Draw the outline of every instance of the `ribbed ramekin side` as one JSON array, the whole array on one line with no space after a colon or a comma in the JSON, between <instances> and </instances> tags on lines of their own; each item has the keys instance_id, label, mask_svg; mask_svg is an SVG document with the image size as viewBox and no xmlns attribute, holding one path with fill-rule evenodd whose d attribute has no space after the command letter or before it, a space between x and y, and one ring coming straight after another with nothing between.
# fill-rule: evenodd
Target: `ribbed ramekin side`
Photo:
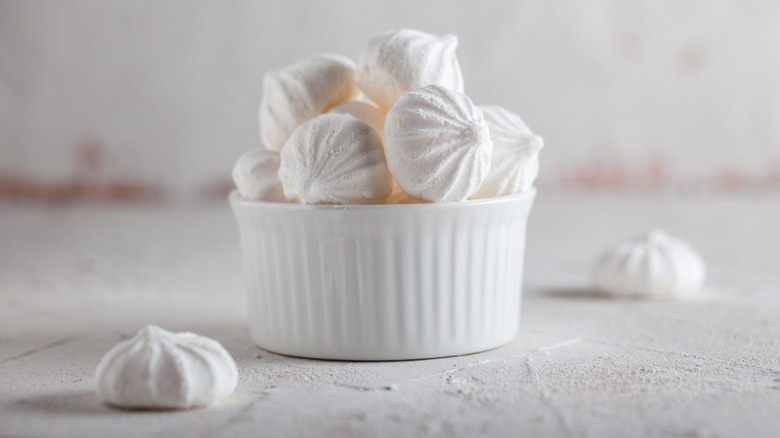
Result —
<instances>
[{"instance_id":1,"label":"ribbed ramekin side","mask_svg":"<svg viewBox=\"0 0 780 438\"><path fill-rule=\"evenodd\" d=\"M382 271L374 290L381 291L381 307L374 310L381 320L382 331L376 334L377 341L393 350L410 354L431 355L460 354L498 346L510 340L516 333L519 319L526 209L499 206L463 214L441 215L415 215L413 226L400 220L393 222L389 234L393 236L394 246L385 246L375 270Z\"/></svg>"},{"instance_id":2,"label":"ribbed ramekin side","mask_svg":"<svg viewBox=\"0 0 780 438\"><path fill-rule=\"evenodd\" d=\"M496 310L494 315L495 323L492 337L497 340L502 339L507 342L515 336L518 327L520 315L520 302L522 291L522 281L524 266L525 231L527 216L519 211L505 210L501 216L501 221L495 230L496 238L500 240L497 255L499 261L496 274Z\"/></svg>"},{"instance_id":3,"label":"ribbed ramekin side","mask_svg":"<svg viewBox=\"0 0 780 438\"><path fill-rule=\"evenodd\" d=\"M242 231L241 240L244 247L245 269L250 307L250 324L253 340L260 346L269 350L289 354L307 355L319 351L325 352L339 350L344 344L342 322L343 313L338 292L344 290L338 265L345 255L337 250L341 246L334 243L332 236L320 236L315 223L304 215L287 212L266 212L259 210L245 210L244 221L239 220Z\"/></svg>"},{"instance_id":4,"label":"ribbed ramekin side","mask_svg":"<svg viewBox=\"0 0 780 438\"><path fill-rule=\"evenodd\" d=\"M252 339L263 348L285 354L334 359L372 360L410 359L470 353L498 346L509 341L516 333L519 316L526 220L533 198L525 202L499 203L461 211L457 209L358 211L266 209L251 205L233 205L239 225L248 299Z\"/></svg>"},{"instance_id":5,"label":"ribbed ramekin side","mask_svg":"<svg viewBox=\"0 0 780 438\"><path fill-rule=\"evenodd\" d=\"M441 317L449 319L453 336L452 343L482 349L504 344L516 334L519 317L519 303L521 292L523 233L525 225L525 215L522 210L507 208L496 208L483 211L476 215L459 217L454 227L458 232L453 237L454 250L450 255L455 270L454 275L455 305L441 309L449 313Z\"/></svg>"},{"instance_id":6,"label":"ribbed ramekin side","mask_svg":"<svg viewBox=\"0 0 780 438\"><path fill-rule=\"evenodd\" d=\"M256 343L259 335L269 333L272 329L267 313L270 307L268 304L271 299L271 288L269 284L268 265L265 248L268 246L266 234L256 231L264 229L263 221L264 217L255 215L244 206L233 204L233 211L239 226L239 238L242 255L242 264L244 281L247 297L250 332Z\"/></svg>"}]
</instances>

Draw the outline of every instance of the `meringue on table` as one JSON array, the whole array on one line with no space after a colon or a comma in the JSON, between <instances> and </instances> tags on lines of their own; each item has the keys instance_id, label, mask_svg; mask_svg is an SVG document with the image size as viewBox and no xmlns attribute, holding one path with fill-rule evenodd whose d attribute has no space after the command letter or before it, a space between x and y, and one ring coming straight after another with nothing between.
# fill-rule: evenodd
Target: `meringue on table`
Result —
<instances>
[{"instance_id":1,"label":"meringue on table","mask_svg":"<svg viewBox=\"0 0 780 438\"><path fill-rule=\"evenodd\" d=\"M673 237L658 229L654 229L637 238L626 241L607 251L597 260L593 274L594 285L598 290L616 296L643 298L684 298L696 294L702 287L705 279L706 269L704 262L698 252L685 241Z\"/></svg>"},{"instance_id":2,"label":"meringue on table","mask_svg":"<svg viewBox=\"0 0 780 438\"><path fill-rule=\"evenodd\" d=\"M493 147L488 128L482 113L465 94L436 85L430 85L417 90L405 93L388 113L385 125L384 140L385 153L390 171L402 190L415 199L432 202L445 202L465 200L476 192L488 174Z\"/></svg>"},{"instance_id":3,"label":"meringue on table","mask_svg":"<svg viewBox=\"0 0 780 438\"><path fill-rule=\"evenodd\" d=\"M238 375L236 363L230 355L217 341L188 332L175 333L150 325L143 328L132 338L121 342L107 352L98 365L95 374L96 391L102 402L115 407L133 409L185 409L207 406L231 394L237 385Z\"/></svg>"}]
</instances>

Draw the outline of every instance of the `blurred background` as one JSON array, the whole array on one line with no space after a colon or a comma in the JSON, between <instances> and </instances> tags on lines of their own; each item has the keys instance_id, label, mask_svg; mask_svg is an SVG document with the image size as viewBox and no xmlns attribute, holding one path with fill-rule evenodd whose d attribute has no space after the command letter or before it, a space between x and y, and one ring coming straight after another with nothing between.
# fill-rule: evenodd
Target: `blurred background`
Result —
<instances>
[{"instance_id":1,"label":"blurred background","mask_svg":"<svg viewBox=\"0 0 780 438\"><path fill-rule=\"evenodd\" d=\"M370 37L392 28L409 27L435 33L453 33L460 38L459 54L468 94L478 104L499 104L519 113L546 140L539 183L542 193L581 192L747 193L780 192L780 3L772 0L660 1L591 0L585 1L443 1L398 0L390 2L344 1L100 1L36 2L5 0L0 3L0 199L39 201L121 201L222 200L232 185L229 175L233 162L243 151L259 146L256 117L263 72L318 52L337 52L356 58Z\"/></svg>"}]
</instances>

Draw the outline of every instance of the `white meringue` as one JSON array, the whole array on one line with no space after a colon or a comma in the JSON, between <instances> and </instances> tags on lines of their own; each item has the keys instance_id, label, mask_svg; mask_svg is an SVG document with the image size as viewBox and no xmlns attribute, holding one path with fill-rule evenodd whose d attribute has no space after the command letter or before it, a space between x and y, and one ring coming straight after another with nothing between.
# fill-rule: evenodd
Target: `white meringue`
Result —
<instances>
[{"instance_id":1,"label":"white meringue","mask_svg":"<svg viewBox=\"0 0 780 438\"><path fill-rule=\"evenodd\" d=\"M279 151L294 130L302 123L327 111L332 107L344 102L356 99L360 94L355 82L355 63L342 55L322 54L303 59L288 67L268 72L263 78L263 93L259 108L259 123L261 140L267 149Z\"/></svg>"},{"instance_id":2,"label":"white meringue","mask_svg":"<svg viewBox=\"0 0 780 438\"><path fill-rule=\"evenodd\" d=\"M217 341L188 332L174 333L152 325L142 328L134 338L120 342L103 357L96 369L95 381L97 394L104 403L118 407L135 409L148 408L171 409L183 409L209 405L233 392L237 384L238 374L236 364L231 356Z\"/></svg>"},{"instance_id":3,"label":"white meringue","mask_svg":"<svg viewBox=\"0 0 780 438\"><path fill-rule=\"evenodd\" d=\"M278 174L280 159L279 153L265 149L259 148L247 152L238 159L233 169L232 176L239 195L245 199L284 202L285 200Z\"/></svg>"},{"instance_id":4,"label":"white meringue","mask_svg":"<svg viewBox=\"0 0 780 438\"><path fill-rule=\"evenodd\" d=\"M279 176L287 199L307 204L355 204L382 203L391 193L392 180L383 156L381 140L375 129L352 116L344 114L323 114L303 124L295 130L282 149Z\"/></svg>"},{"instance_id":5,"label":"white meringue","mask_svg":"<svg viewBox=\"0 0 780 438\"><path fill-rule=\"evenodd\" d=\"M473 198L488 198L509 195L529 190L533 185L539 171L539 152L544 144L542 137L533 134L522 119L518 115L498 106L479 106L490 129L490 137L494 146L491 161L491 169L486 178Z\"/></svg>"},{"instance_id":6,"label":"white meringue","mask_svg":"<svg viewBox=\"0 0 780 438\"><path fill-rule=\"evenodd\" d=\"M490 139L488 127L481 112L466 95L437 85L430 85L403 95L389 112L386 120L384 139L385 153L390 170L403 191L417 199L433 202L461 201L474 194L488 175L493 144Z\"/></svg>"},{"instance_id":7,"label":"white meringue","mask_svg":"<svg viewBox=\"0 0 780 438\"><path fill-rule=\"evenodd\" d=\"M459 92L464 90L463 77L456 54L458 39L453 35L440 36L409 29L402 29L383 34L372 39L359 57L358 83L361 89L382 108L389 109L403 93L429 85L441 85Z\"/></svg>"},{"instance_id":8,"label":"white meringue","mask_svg":"<svg viewBox=\"0 0 780 438\"><path fill-rule=\"evenodd\" d=\"M604 253L598 260L595 266L593 280L597 289L614 295L644 298L680 298L692 295L701 289L705 278L706 268L701 256L687 242L670 236L659 230L651 230L638 238L627 241Z\"/></svg>"},{"instance_id":9,"label":"white meringue","mask_svg":"<svg viewBox=\"0 0 780 438\"><path fill-rule=\"evenodd\" d=\"M375 129L381 138L383 132L386 114L378 108L366 102L345 102L331 109L328 113L337 114L348 114L367 124Z\"/></svg>"}]
</instances>

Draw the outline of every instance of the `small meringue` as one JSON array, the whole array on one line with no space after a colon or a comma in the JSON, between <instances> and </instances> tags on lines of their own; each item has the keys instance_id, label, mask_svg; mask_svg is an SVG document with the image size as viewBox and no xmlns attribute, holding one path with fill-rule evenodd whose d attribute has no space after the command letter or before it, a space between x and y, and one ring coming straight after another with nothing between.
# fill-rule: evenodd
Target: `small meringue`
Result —
<instances>
[{"instance_id":1,"label":"small meringue","mask_svg":"<svg viewBox=\"0 0 780 438\"><path fill-rule=\"evenodd\" d=\"M360 94L355 82L355 63L342 55L322 54L303 59L288 67L268 72L263 78L263 93L258 112L261 141L267 149L279 151L294 130L302 123L320 114L341 103L356 99Z\"/></svg>"},{"instance_id":2,"label":"small meringue","mask_svg":"<svg viewBox=\"0 0 780 438\"><path fill-rule=\"evenodd\" d=\"M440 36L409 29L402 29L385 33L370 40L369 44L360 55L357 81L361 89L382 108L386 110L393 106L397 100L403 93L429 85L441 85L462 93L464 89L462 72L456 54L458 39L453 35Z\"/></svg>"},{"instance_id":3,"label":"small meringue","mask_svg":"<svg viewBox=\"0 0 780 438\"><path fill-rule=\"evenodd\" d=\"M404 192L417 199L434 202L462 201L474 194L488 175L493 145L489 135L489 130L481 112L466 95L437 85L432 85L404 94L389 112L386 120L384 139L385 153L390 171Z\"/></svg>"},{"instance_id":4,"label":"small meringue","mask_svg":"<svg viewBox=\"0 0 780 438\"><path fill-rule=\"evenodd\" d=\"M238 159L233 169L232 176L239 195L245 199L284 202L285 200L278 174L280 159L279 153L265 149L259 148L247 152Z\"/></svg>"},{"instance_id":5,"label":"small meringue","mask_svg":"<svg viewBox=\"0 0 780 438\"><path fill-rule=\"evenodd\" d=\"M151 408L164 409L184 409L209 405L233 392L237 384L238 374L236 363L230 355L217 341L188 332L175 333L150 325L140 330L133 338L121 342L107 352L98 365L95 374L96 390L99 397L104 403L117 407L135 409Z\"/></svg>"},{"instance_id":6,"label":"small meringue","mask_svg":"<svg viewBox=\"0 0 780 438\"><path fill-rule=\"evenodd\" d=\"M375 129L381 138L383 132L386 114L378 108L366 102L345 102L331 109L328 113L337 114L348 114L367 124Z\"/></svg>"},{"instance_id":7,"label":"small meringue","mask_svg":"<svg viewBox=\"0 0 780 438\"><path fill-rule=\"evenodd\" d=\"M641 298L683 298L694 294L701 289L705 279L706 267L699 253L686 242L668 235L660 230L652 230L637 238L627 241L604 253L598 260L594 268L593 280L597 289L613 295Z\"/></svg>"},{"instance_id":8,"label":"small meringue","mask_svg":"<svg viewBox=\"0 0 780 438\"><path fill-rule=\"evenodd\" d=\"M490 137L494 146L491 161L491 167L487 177L473 198L488 198L509 195L529 190L533 185L539 171L539 152L544 144L542 137L533 134L524 122L518 115L498 106L479 106L490 129Z\"/></svg>"},{"instance_id":9,"label":"small meringue","mask_svg":"<svg viewBox=\"0 0 780 438\"><path fill-rule=\"evenodd\" d=\"M284 194L288 199L305 204L357 204L382 203L391 194L392 182L382 151L382 142L375 129L352 116L344 114L323 114L303 124L295 130L282 149L279 176L283 186Z\"/></svg>"}]
</instances>

